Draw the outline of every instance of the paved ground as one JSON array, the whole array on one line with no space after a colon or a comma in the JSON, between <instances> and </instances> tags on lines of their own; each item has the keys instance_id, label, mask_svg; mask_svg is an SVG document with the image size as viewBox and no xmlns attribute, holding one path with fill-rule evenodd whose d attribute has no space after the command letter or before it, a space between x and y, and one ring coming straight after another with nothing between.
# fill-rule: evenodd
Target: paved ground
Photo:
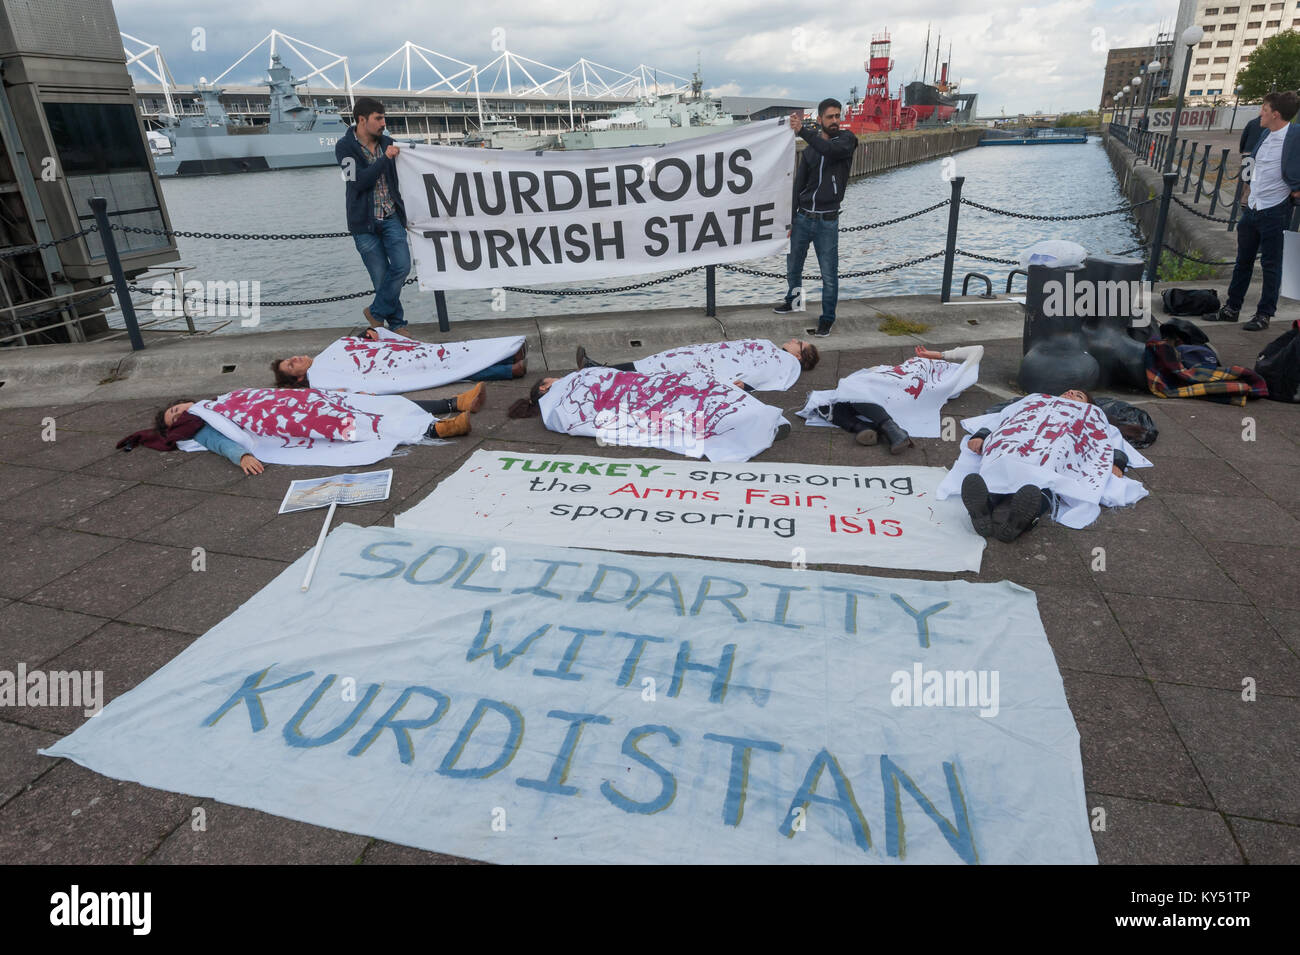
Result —
<instances>
[{"instance_id":1,"label":"paved ground","mask_svg":"<svg viewBox=\"0 0 1300 955\"><path fill-rule=\"evenodd\" d=\"M1094 834L1099 858L1106 863L1300 862L1300 746L1295 745L1300 707L1300 408L1265 401L1239 408L1138 396L1162 430L1143 478L1153 493L1131 510L1107 513L1087 531L1044 525L1011 546L991 541L978 581L1009 579L1034 589L1080 733L1089 807L1105 809L1106 830ZM0 410L0 669L102 669L110 700L138 684L257 591L314 542L321 514L275 515L288 482L319 469L276 467L249 479L214 454L115 453L115 439L148 423L156 399ZM0 708L0 858L13 863L299 862L374 863L464 861L107 778L35 752L76 727L80 709ZM387 504L347 509L351 523L384 524L427 494L475 448L595 453L592 441L547 433L537 420L509 421L504 410L530 379L493 385L472 437L396 457L393 496ZM760 460L866 464L890 460L883 448L860 448L845 435L800 424ZM888 347L830 352L793 392L766 398L793 409L810 387L829 387L840 375L910 351L910 339ZM1018 340L991 344L981 378L994 392L1010 393L1019 355ZM1226 360L1251 364L1261 337L1208 326ZM900 461L946 466L955 457L954 445L927 439ZM998 398L981 386L948 407L957 415L978 413ZM191 572L192 547L207 549L207 572ZM192 811L203 806L208 831L191 831ZM56 419L57 440L41 440L45 418ZM1092 570L1097 547L1105 549L1105 571ZM1243 680L1257 687L1254 701L1243 701ZM1254 440L1245 440L1243 419L1254 420Z\"/></svg>"}]
</instances>

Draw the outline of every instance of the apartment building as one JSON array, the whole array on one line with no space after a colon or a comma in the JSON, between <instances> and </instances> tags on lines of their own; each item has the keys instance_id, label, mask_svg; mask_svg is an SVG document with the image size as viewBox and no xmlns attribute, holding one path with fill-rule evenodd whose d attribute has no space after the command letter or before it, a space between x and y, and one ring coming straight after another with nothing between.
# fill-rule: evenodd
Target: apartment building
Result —
<instances>
[{"instance_id":1,"label":"apartment building","mask_svg":"<svg viewBox=\"0 0 1300 955\"><path fill-rule=\"evenodd\" d=\"M1208 0L1181 0L1176 24L1175 37L1194 22L1205 30L1202 41L1191 51L1192 63L1187 86L1186 100L1188 105L1208 105L1216 101L1231 102L1238 72L1248 66L1250 56L1261 42L1281 32L1300 28L1300 0L1263 0L1259 2ZM1174 93L1182 72L1186 47L1177 42L1173 65L1173 87Z\"/></svg>"}]
</instances>

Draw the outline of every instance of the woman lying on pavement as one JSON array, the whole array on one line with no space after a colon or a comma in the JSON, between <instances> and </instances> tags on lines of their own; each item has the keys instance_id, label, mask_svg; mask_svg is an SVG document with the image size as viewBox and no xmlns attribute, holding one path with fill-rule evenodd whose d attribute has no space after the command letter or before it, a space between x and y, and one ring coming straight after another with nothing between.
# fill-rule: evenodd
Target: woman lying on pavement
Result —
<instances>
[{"instance_id":1,"label":"woman lying on pavement","mask_svg":"<svg viewBox=\"0 0 1300 955\"><path fill-rule=\"evenodd\" d=\"M790 432L780 410L763 403L732 383L717 380L699 371L646 374L597 366L581 369L566 376L542 378L535 383L528 398L517 401L508 412L513 419L541 414L545 427L555 432L594 437L602 444L658 448L692 457L724 462L745 462Z\"/></svg>"},{"instance_id":2,"label":"woman lying on pavement","mask_svg":"<svg viewBox=\"0 0 1300 955\"><path fill-rule=\"evenodd\" d=\"M340 390L380 394L398 394L429 389L460 380L500 380L522 377L526 372L526 340L523 335L443 344L421 342L381 327L367 329L363 336L346 336L334 342L314 358L302 355L271 361L271 368L278 388L309 387L325 390Z\"/></svg>"},{"instance_id":3,"label":"woman lying on pavement","mask_svg":"<svg viewBox=\"0 0 1300 955\"><path fill-rule=\"evenodd\" d=\"M1089 526L1099 514L1101 505L1120 507L1132 504L1149 494L1141 483L1123 475L1128 467L1148 467L1152 464L1126 441L1084 391L1070 390L1059 396L1031 394L997 412L963 420L962 425L972 436L963 442L959 457L936 491L940 500L959 492L977 533L1009 543L1038 523L1042 516L1054 510L1056 522L1077 529Z\"/></svg>"},{"instance_id":4,"label":"woman lying on pavement","mask_svg":"<svg viewBox=\"0 0 1300 955\"><path fill-rule=\"evenodd\" d=\"M819 352L811 342L792 339L779 346L768 340L745 340L700 344L671 349L628 363L606 365L590 358L583 346L578 346L576 356L578 368L606 367L649 374L661 372L701 372L721 381L741 382L746 391L783 391L794 385L802 371L814 369L819 362Z\"/></svg>"},{"instance_id":5,"label":"woman lying on pavement","mask_svg":"<svg viewBox=\"0 0 1300 955\"><path fill-rule=\"evenodd\" d=\"M249 474L261 473L263 463L344 466L369 464L389 456L397 444L416 444L428 439L460 436L470 433L470 411L462 411L451 419L435 421L433 414L454 410L455 399L415 402L399 396L380 396L299 388L291 389L242 389L204 401L178 399L156 414L155 429L137 432L117 444L128 451L138 443L161 451L207 449L223 455Z\"/></svg>"},{"instance_id":6,"label":"woman lying on pavement","mask_svg":"<svg viewBox=\"0 0 1300 955\"><path fill-rule=\"evenodd\" d=\"M978 380L979 366L984 350L979 344L937 352L916 345L915 356L897 365L880 365L861 370L841 380L834 390L812 392L800 414L811 425L831 424L855 434L855 440L861 445L875 445L880 435L888 442L891 454L898 454L912 446L911 436L930 438L940 436L940 409L947 400L959 394Z\"/></svg>"}]
</instances>

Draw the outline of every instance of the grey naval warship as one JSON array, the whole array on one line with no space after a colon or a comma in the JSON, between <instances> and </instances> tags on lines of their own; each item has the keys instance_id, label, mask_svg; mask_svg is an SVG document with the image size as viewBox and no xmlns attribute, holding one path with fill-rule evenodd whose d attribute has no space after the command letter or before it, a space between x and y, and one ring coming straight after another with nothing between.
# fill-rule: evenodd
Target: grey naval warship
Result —
<instances>
[{"instance_id":1,"label":"grey naval warship","mask_svg":"<svg viewBox=\"0 0 1300 955\"><path fill-rule=\"evenodd\" d=\"M232 173L335 164L334 145L349 127L333 106L306 106L295 90L298 84L276 54L269 69L270 121L265 125L244 124L231 119L220 102L221 88L195 86L203 107L203 115L186 117L160 130L171 143L170 153L155 153L154 162L159 177Z\"/></svg>"}]
</instances>

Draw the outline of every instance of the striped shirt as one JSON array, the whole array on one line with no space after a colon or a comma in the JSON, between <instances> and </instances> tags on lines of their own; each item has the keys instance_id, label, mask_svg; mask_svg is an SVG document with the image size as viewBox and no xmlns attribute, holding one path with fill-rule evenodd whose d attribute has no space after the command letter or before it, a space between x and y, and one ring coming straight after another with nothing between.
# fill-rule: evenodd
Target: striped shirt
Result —
<instances>
[{"instance_id":1,"label":"striped shirt","mask_svg":"<svg viewBox=\"0 0 1300 955\"><path fill-rule=\"evenodd\" d=\"M395 205L390 194L385 175L380 175L376 180L373 192L374 198L374 215L377 220L386 219L394 213ZM368 165L383 155L383 146L377 139L373 151L363 146L362 150Z\"/></svg>"}]
</instances>

